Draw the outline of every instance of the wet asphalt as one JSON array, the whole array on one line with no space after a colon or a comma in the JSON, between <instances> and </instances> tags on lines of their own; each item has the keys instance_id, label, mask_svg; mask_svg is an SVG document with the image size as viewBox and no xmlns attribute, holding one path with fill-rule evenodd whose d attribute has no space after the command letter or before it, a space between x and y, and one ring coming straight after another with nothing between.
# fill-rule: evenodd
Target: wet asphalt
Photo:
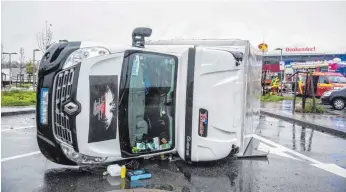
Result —
<instances>
[{"instance_id":1,"label":"wet asphalt","mask_svg":"<svg viewBox=\"0 0 346 192\"><path fill-rule=\"evenodd\" d=\"M30 191L108 191L112 191L124 188L135 188L139 187L172 191L194 191L198 192L203 191L320 191L335 191L346 192L346 178L314 166L307 160L291 153L285 153L296 158L288 158L287 156L272 152L266 157L237 159L230 157L216 162L189 164L178 160L173 162L163 161L144 161L143 167L152 173L152 179L135 182L128 182L119 178L101 175L105 167L84 168L61 166L48 161L40 153L15 159L10 158L20 155L39 151L36 141L35 128L25 128L35 124L34 114L11 117L2 117L1 152L1 169L2 173L1 182L1 190L5 192ZM262 116L260 127L257 131L257 135L309 158L327 164L334 164L346 170L346 140L341 138L265 116ZM260 146L275 147L268 142L254 137L248 151L256 151Z\"/></svg>"}]
</instances>

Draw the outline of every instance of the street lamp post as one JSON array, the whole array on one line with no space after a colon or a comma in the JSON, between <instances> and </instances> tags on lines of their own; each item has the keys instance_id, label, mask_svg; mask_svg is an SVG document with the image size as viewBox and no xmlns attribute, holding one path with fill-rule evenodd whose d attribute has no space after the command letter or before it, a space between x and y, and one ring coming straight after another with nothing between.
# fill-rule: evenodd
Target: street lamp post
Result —
<instances>
[{"instance_id":1,"label":"street lamp post","mask_svg":"<svg viewBox=\"0 0 346 192\"><path fill-rule=\"evenodd\" d=\"M11 59L11 55L14 54L14 55L18 53L14 52L10 53L4 52L1 54L8 54L9 56L9 74L10 84L12 80L12 72Z\"/></svg>"},{"instance_id":2,"label":"street lamp post","mask_svg":"<svg viewBox=\"0 0 346 192\"><path fill-rule=\"evenodd\" d=\"M35 52L40 51L39 49L34 49L33 52L33 87L35 87L36 77L35 73L36 73L35 57Z\"/></svg>"},{"instance_id":3,"label":"street lamp post","mask_svg":"<svg viewBox=\"0 0 346 192\"><path fill-rule=\"evenodd\" d=\"M277 48L274 50L279 50L280 52L280 66L283 64L282 68L283 66L283 70L280 69L281 73L281 84L280 82L281 91L280 93L282 97L282 94L283 90L282 85L283 79L285 78L284 74L285 66L283 63L283 56L282 53L283 49L281 48Z\"/></svg>"}]
</instances>

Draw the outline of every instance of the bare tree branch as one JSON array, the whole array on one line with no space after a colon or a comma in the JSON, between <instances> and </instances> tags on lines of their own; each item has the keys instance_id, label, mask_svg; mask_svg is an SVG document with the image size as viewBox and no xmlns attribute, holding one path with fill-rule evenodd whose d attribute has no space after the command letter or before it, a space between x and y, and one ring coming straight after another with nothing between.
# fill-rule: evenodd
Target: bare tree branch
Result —
<instances>
[{"instance_id":1,"label":"bare tree branch","mask_svg":"<svg viewBox=\"0 0 346 192\"><path fill-rule=\"evenodd\" d=\"M49 27L50 25L48 26L46 21L46 28L45 32L42 28L42 31L37 33L36 36L37 43L38 47L42 52L42 53L46 53L45 52L50 44L52 43L53 33Z\"/></svg>"},{"instance_id":2,"label":"bare tree branch","mask_svg":"<svg viewBox=\"0 0 346 192\"><path fill-rule=\"evenodd\" d=\"M38 33L37 32L36 37L38 47L41 51L44 50L43 47L42 43L44 42L41 40L41 35L42 34Z\"/></svg>"}]
</instances>

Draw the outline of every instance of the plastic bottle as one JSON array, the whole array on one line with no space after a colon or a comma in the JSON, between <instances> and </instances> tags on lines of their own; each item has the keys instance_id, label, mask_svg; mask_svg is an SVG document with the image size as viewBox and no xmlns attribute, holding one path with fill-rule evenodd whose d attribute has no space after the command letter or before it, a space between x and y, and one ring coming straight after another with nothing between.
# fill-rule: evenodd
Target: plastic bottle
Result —
<instances>
[{"instance_id":1,"label":"plastic bottle","mask_svg":"<svg viewBox=\"0 0 346 192\"><path fill-rule=\"evenodd\" d=\"M125 165L122 165L121 170L121 178L125 178L126 176L126 169Z\"/></svg>"},{"instance_id":2,"label":"plastic bottle","mask_svg":"<svg viewBox=\"0 0 346 192\"><path fill-rule=\"evenodd\" d=\"M107 167L107 171L112 177L116 176L120 176L121 168L118 164L114 164L116 165L110 165Z\"/></svg>"}]
</instances>

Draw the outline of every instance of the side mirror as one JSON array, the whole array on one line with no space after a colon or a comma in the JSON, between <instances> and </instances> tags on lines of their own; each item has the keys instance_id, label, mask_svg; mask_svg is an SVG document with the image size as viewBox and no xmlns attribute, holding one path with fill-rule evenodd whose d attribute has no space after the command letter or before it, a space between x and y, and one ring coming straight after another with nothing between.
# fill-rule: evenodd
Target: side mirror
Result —
<instances>
[{"instance_id":1,"label":"side mirror","mask_svg":"<svg viewBox=\"0 0 346 192\"><path fill-rule=\"evenodd\" d=\"M151 28L141 27L137 27L139 28L135 28L133 31L132 36L137 36L150 37L152 32L152 29Z\"/></svg>"},{"instance_id":2,"label":"side mirror","mask_svg":"<svg viewBox=\"0 0 346 192\"><path fill-rule=\"evenodd\" d=\"M144 27L138 27L140 28L135 28L132 33L132 46L135 47L144 48L145 44L145 37L150 37L153 29Z\"/></svg>"}]
</instances>

